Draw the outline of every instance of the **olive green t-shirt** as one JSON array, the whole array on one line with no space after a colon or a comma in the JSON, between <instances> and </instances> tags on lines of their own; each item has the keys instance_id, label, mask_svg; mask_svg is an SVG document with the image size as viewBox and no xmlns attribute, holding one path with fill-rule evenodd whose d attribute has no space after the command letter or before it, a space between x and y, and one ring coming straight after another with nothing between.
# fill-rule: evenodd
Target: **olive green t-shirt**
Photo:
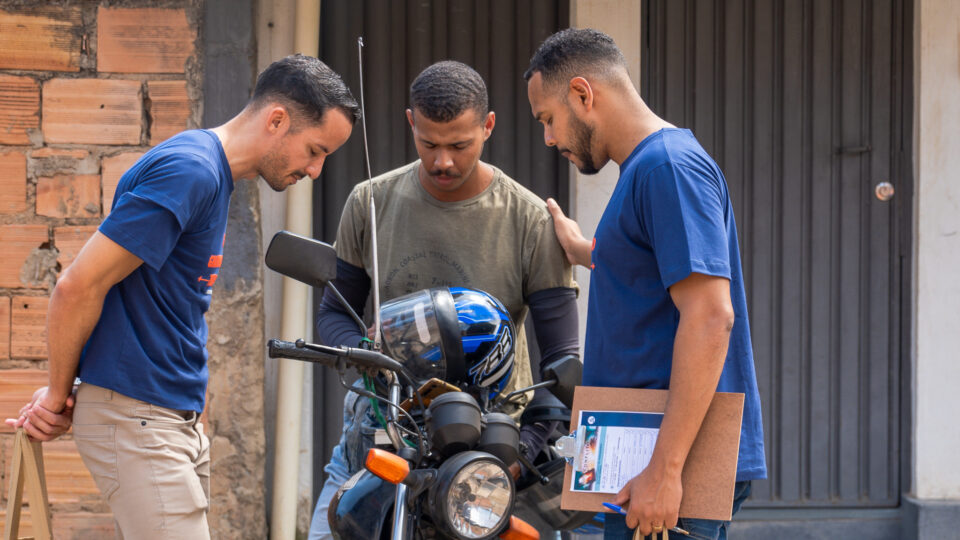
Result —
<instances>
[{"instance_id":1,"label":"olive green t-shirt","mask_svg":"<svg viewBox=\"0 0 960 540\"><path fill-rule=\"evenodd\" d=\"M504 304L518 330L515 365L511 382L505 387L505 393L532 384L529 356L523 326L527 311L525 299L533 292L558 287L575 288L571 268L555 235L551 217L543 200L495 167L493 180L483 192L467 200L454 202L439 202L423 188L418 177L419 160L372 179L377 216L379 268L381 302L423 289L445 286L475 288L491 294ZM369 193L371 182L363 181L353 189L344 207L335 245L339 257L349 264L364 268L372 278L369 223Z\"/></svg>"}]
</instances>

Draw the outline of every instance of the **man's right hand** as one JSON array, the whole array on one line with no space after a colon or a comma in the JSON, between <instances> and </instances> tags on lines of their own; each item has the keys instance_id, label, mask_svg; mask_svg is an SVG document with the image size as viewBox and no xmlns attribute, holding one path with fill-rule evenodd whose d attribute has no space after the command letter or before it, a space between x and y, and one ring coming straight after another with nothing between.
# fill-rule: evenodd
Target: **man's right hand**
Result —
<instances>
[{"instance_id":1,"label":"man's right hand","mask_svg":"<svg viewBox=\"0 0 960 540\"><path fill-rule=\"evenodd\" d=\"M72 393L68 395L65 401L57 400L49 391L49 387L42 387L35 392L31 401L21 408L19 418L6 418L5 423L15 429L22 427L33 440L48 441L55 439L70 429L75 401L75 395Z\"/></svg>"},{"instance_id":2,"label":"man's right hand","mask_svg":"<svg viewBox=\"0 0 960 540\"><path fill-rule=\"evenodd\" d=\"M578 224L573 220L565 216L562 210L553 198L547 198L547 207L553 218L555 232L559 242L564 250L568 260L572 264L577 264L591 268L591 246L589 241L585 239Z\"/></svg>"}]
</instances>

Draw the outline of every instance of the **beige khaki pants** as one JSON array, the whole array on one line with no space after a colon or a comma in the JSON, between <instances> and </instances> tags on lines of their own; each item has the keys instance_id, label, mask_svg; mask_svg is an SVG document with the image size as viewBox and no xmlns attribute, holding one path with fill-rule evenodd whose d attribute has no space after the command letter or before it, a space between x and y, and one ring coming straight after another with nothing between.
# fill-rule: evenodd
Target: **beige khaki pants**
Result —
<instances>
[{"instance_id":1,"label":"beige khaki pants","mask_svg":"<svg viewBox=\"0 0 960 540\"><path fill-rule=\"evenodd\" d=\"M120 538L131 540L150 539L206 539L210 537L207 519L210 468L209 443L195 412L174 410L149 404L94 385L81 384L78 391L73 421L74 436L79 453L113 512Z\"/></svg>"}]
</instances>

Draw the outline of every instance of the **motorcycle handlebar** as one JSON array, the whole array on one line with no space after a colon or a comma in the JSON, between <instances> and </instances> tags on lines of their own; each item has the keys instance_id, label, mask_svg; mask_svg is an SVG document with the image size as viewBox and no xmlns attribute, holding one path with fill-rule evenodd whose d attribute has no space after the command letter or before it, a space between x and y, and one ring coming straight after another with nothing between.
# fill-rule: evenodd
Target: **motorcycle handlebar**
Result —
<instances>
[{"instance_id":1,"label":"motorcycle handlebar","mask_svg":"<svg viewBox=\"0 0 960 540\"><path fill-rule=\"evenodd\" d=\"M332 347L323 345L306 343L302 340L293 342L271 339L268 342L268 353L270 358L287 358L318 363L331 367L335 367L339 358L344 359L345 363L352 367L361 367L379 369L385 369L399 373L403 368L401 364L379 352L349 347Z\"/></svg>"}]
</instances>

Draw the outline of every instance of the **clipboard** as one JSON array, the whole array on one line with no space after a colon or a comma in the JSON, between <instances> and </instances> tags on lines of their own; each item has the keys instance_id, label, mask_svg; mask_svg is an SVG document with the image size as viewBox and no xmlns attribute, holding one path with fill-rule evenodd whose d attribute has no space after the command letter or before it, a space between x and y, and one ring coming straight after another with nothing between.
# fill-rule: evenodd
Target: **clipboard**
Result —
<instances>
[{"instance_id":1,"label":"clipboard","mask_svg":"<svg viewBox=\"0 0 960 540\"><path fill-rule=\"evenodd\" d=\"M716 392L688 455L682 474L683 493L679 513L680 517L719 520L731 520L744 398L743 393L726 393ZM577 386L575 390L570 432L577 431L581 410L663 413L669 392L664 390ZM571 488L573 470L571 464L566 464L560 508L567 510L609 512L601 503L611 501L614 495L607 493L575 492Z\"/></svg>"}]
</instances>

